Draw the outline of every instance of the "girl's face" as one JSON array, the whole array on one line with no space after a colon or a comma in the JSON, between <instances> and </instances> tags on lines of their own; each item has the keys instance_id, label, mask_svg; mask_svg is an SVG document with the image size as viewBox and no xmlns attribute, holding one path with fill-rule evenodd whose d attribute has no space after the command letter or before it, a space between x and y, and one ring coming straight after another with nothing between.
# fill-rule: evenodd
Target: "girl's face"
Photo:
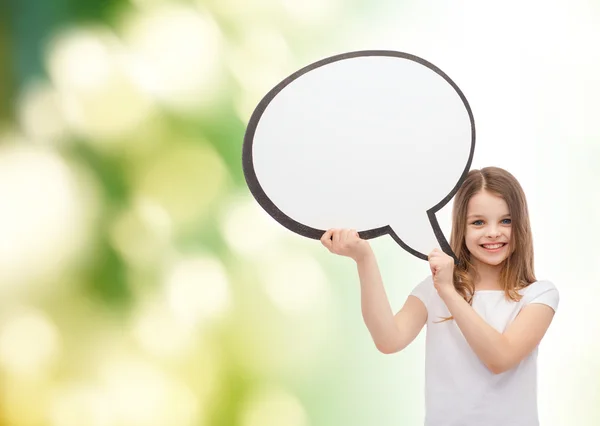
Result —
<instances>
[{"instance_id":1,"label":"girl's face","mask_svg":"<svg viewBox=\"0 0 600 426\"><path fill-rule=\"evenodd\" d=\"M509 244L511 236L511 219L508 207L503 198L483 190L473 196L469 201L467 208L467 217L465 237L465 241L467 248L471 254L471 259L476 265L477 261L492 266L500 265L509 255Z\"/></svg>"}]
</instances>

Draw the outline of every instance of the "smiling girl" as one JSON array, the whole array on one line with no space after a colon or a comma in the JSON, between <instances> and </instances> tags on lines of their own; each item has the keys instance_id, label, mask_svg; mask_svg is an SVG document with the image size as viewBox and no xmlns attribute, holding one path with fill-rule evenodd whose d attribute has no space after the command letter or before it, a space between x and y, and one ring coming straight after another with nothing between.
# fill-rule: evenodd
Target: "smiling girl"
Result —
<instances>
[{"instance_id":1,"label":"smiling girl","mask_svg":"<svg viewBox=\"0 0 600 426\"><path fill-rule=\"evenodd\" d=\"M559 293L551 281L537 281L534 274L532 238L525 195L518 181L507 171L493 166L470 172L454 198L450 245L458 260L456 266L453 258L435 248L428 256L431 274L413 289L402 308L394 315L384 288L377 262L368 241L361 239L354 229L329 229L320 240L332 253L353 258L357 265L361 288L361 302L363 318L377 348L386 355L401 351L411 343L426 324L425 385L425 426L539 426L537 404L537 361L538 346L551 323L559 302Z\"/></svg>"}]
</instances>

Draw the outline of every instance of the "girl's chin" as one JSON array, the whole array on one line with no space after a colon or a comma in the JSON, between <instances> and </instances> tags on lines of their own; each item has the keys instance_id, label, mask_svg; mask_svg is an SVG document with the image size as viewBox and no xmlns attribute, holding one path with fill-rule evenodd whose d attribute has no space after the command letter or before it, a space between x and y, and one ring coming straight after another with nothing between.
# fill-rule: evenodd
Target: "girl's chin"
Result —
<instances>
[{"instance_id":1,"label":"girl's chin","mask_svg":"<svg viewBox=\"0 0 600 426\"><path fill-rule=\"evenodd\" d=\"M502 254L500 255L491 255L487 253L477 253L475 257L479 262L492 266L497 266L501 264L505 261L506 257L506 256Z\"/></svg>"}]
</instances>

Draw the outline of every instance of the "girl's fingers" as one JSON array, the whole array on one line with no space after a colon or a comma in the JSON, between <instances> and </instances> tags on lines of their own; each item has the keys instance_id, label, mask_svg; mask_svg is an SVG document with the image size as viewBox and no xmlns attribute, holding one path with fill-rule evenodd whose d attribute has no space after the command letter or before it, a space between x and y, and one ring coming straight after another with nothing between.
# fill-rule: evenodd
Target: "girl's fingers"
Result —
<instances>
[{"instance_id":1,"label":"girl's fingers","mask_svg":"<svg viewBox=\"0 0 600 426\"><path fill-rule=\"evenodd\" d=\"M330 241L333 231L333 229L329 229L324 233L320 239L322 241L329 239Z\"/></svg>"},{"instance_id":2,"label":"girl's fingers","mask_svg":"<svg viewBox=\"0 0 600 426\"><path fill-rule=\"evenodd\" d=\"M345 232L345 241L347 241L355 238L355 235L356 231L352 229L347 229Z\"/></svg>"},{"instance_id":3,"label":"girl's fingers","mask_svg":"<svg viewBox=\"0 0 600 426\"><path fill-rule=\"evenodd\" d=\"M440 251L438 249L434 249L429 253L429 257L435 257L440 255Z\"/></svg>"},{"instance_id":4,"label":"girl's fingers","mask_svg":"<svg viewBox=\"0 0 600 426\"><path fill-rule=\"evenodd\" d=\"M333 232L332 236L332 240L334 245L338 245L340 240L340 230L338 229L334 229Z\"/></svg>"},{"instance_id":5,"label":"girl's fingers","mask_svg":"<svg viewBox=\"0 0 600 426\"><path fill-rule=\"evenodd\" d=\"M356 231L352 229L344 229L343 232L341 242L346 244L356 239Z\"/></svg>"},{"instance_id":6,"label":"girl's fingers","mask_svg":"<svg viewBox=\"0 0 600 426\"><path fill-rule=\"evenodd\" d=\"M433 256L430 255L429 260L429 265L433 276L435 276L435 274L438 268L438 263L437 259Z\"/></svg>"},{"instance_id":7,"label":"girl's fingers","mask_svg":"<svg viewBox=\"0 0 600 426\"><path fill-rule=\"evenodd\" d=\"M344 229L340 229L339 232L339 240L340 244L342 244L346 241L347 237L347 231Z\"/></svg>"},{"instance_id":8,"label":"girl's fingers","mask_svg":"<svg viewBox=\"0 0 600 426\"><path fill-rule=\"evenodd\" d=\"M339 250L342 250L348 242L353 242L355 238L361 239L357 231L353 229L334 229L336 228L327 230L321 237L320 240L323 246L329 249L331 252L339 254Z\"/></svg>"},{"instance_id":9,"label":"girl's fingers","mask_svg":"<svg viewBox=\"0 0 600 426\"><path fill-rule=\"evenodd\" d=\"M454 262L454 259L450 256L441 250L437 248L436 248L432 250L432 251L428 256L428 258L448 259L452 259L452 262Z\"/></svg>"},{"instance_id":10,"label":"girl's fingers","mask_svg":"<svg viewBox=\"0 0 600 426\"><path fill-rule=\"evenodd\" d=\"M332 239L333 230L331 229L329 230L327 230L323 235L320 240L323 245L328 249L331 250L332 246L332 242L331 237Z\"/></svg>"}]
</instances>

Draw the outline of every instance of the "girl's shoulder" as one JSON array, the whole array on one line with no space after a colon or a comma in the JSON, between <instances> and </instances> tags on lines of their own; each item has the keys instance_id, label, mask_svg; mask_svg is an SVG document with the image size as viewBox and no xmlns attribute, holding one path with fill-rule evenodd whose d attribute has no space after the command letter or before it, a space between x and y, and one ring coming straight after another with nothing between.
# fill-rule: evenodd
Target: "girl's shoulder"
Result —
<instances>
[{"instance_id":1,"label":"girl's shoulder","mask_svg":"<svg viewBox=\"0 0 600 426\"><path fill-rule=\"evenodd\" d=\"M557 287L552 281L548 280L537 280L524 287L519 290L523 295L531 293L535 293L547 291L558 291Z\"/></svg>"},{"instance_id":2,"label":"girl's shoulder","mask_svg":"<svg viewBox=\"0 0 600 426\"><path fill-rule=\"evenodd\" d=\"M549 305L555 310L557 309L560 297L559 292L556 286L552 281L546 280L538 280L519 290L519 293L523 296L522 301L523 305L531 303L541 303Z\"/></svg>"},{"instance_id":3,"label":"girl's shoulder","mask_svg":"<svg viewBox=\"0 0 600 426\"><path fill-rule=\"evenodd\" d=\"M436 291L434 285L432 276L428 275L415 286L409 294L417 297L422 300L426 307L428 305L431 298Z\"/></svg>"}]
</instances>

